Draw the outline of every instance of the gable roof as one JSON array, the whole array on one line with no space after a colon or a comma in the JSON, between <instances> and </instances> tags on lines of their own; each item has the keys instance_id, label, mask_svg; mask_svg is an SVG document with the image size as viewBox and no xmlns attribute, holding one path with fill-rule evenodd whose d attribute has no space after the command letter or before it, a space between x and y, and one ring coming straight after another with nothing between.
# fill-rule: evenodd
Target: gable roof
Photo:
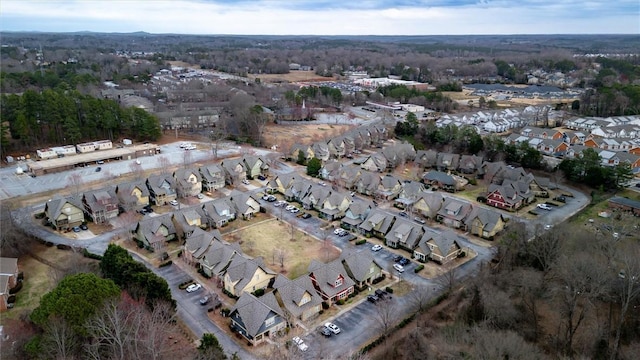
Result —
<instances>
[{"instance_id":1,"label":"gable roof","mask_svg":"<svg viewBox=\"0 0 640 360\"><path fill-rule=\"evenodd\" d=\"M147 181L148 187L153 193L160 195L170 195L175 194L175 183L174 179L170 176L161 174L149 177Z\"/></svg>"},{"instance_id":2,"label":"gable roof","mask_svg":"<svg viewBox=\"0 0 640 360\"><path fill-rule=\"evenodd\" d=\"M141 233L148 242L152 243L160 241L164 241L164 238L160 239L155 235L159 229L163 226L167 228L169 234L175 234L176 232L174 225L172 221L173 215L172 213L168 213L153 217L149 217L140 221L136 227L136 232Z\"/></svg>"},{"instance_id":3,"label":"gable roof","mask_svg":"<svg viewBox=\"0 0 640 360\"><path fill-rule=\"evenodd\" d=\"M206 263L207 266L211 268L211 271L214 276L219 275L224 271L236 254L240 254L242 251L237 243L230 244L223 241L214 241L201 258L201 263Z\"/></svg>"},{"instance_id":4,"label":"gable roof","mask_svg":"<svg viewBox=\"0 0 640 360\"><path fill-rule=\"evenodd\" d=\"M290 280L280 273L276 278L273 287L276 293L280 298L285 309L291 313L295 317L299 316L308 309L316 307L322 303L322 298L318 296L310 278L308 275L301 276L294 280ZM312 299L308 302L300 306L300 304L305 294L309 294Z\"/></svg>"},{"instance_id":5,"label":"gable roof","mask_svg":"<svg viewBox=\"0 0 640 360\"><path fill-rule=\"evenodd\" d=\"M145 197L149 196L149 191L147 187L142 180L138 180L140 181L135 181L118 184L115 189L116 194L121 200L125 202L134 198L133 192L136 188L140 190L141 196Z\"/></svg>"},{"instance_id":6,"label":"gable roof","mask_svg":"<svg viewBox=\"0 0 640 360\"><path fill-rule=\"evenodd\" d=\"M230 314L232 315L237 312L238 317L240 318L248 335L253 338L258 335L266 320L272 316L277 315L281 317L283 316L282 312L274 295L272 292L266 293L262 296L258 298L249 293L245 292L240 297L233 308L231 310Z\"/></svg>"},{"instance_id":7,"label":"gable roof","mask_svg":"<svg viewBox=\"0 0 640 360\"><path fill-rule=\"evenodd\" d=\"M342 252L340 257L344 267L348 274L355 280L359 282L367 280L371 276L370 269L373 264L374 265L381 269L383 268L368 251L363 251L359 252L346 250Z\"/></svg>"},{"instance_id":8,"label":"gable roof","mask_svg":"<svg viewBox=\"0 0 640 360\"><path fill-rule=\"evenodd\" d=\"M55 198L48 201L45 205L45 211L51 218L56 219L60 216L66 204L72 205L82 211L83 209L82 202L80 197L71 196L64 198Z\"/></svg>"},{"instance_id":9,"label":"gable roof","mask_svg":"<svg viewBox=\"0 0 640 360\"><path fill-rule=\"evenodd\" d=\"M220 240L221 236L217 229L210 232L207 232L199 228L195 228L189 237L186 238L184 246L186 251L188 251L192 253L193 258L200 259L213 243L216 239Z\"/></svg>"},{"instance_id":10,"label":"gable roof","mask_svg":"<svg viewBox=\"0 0 640 360\"><path fill-rule=\"evenodd\" d=\"M346 289L355 285L353 281L346 272L339 258L331 262L325 264L313 259L308 268L310 275L316 279L317 285L324 294L331 298ZM343 278L342 284L336 287L335 283L339 276Z\"/></svg>"},{"instance_id":11,"label":"gable roof","mask_svg":"<svg viewBox=\"0 0 640 360\"><path fill-rule=\"evenodd\" d=\"M424 231L421 226L407 220L399 218L397 218L391 230L386 234L385 239L387 242L398 243L407 248L412 249L416 247Z\"/></svg>"},{"instance_id":12,"label":"gable roof","mask_svg":"<svg viewBox=\"0 0 640 360\"><path fill-rule=\"evenodd\" d=\"M476 218L477 218L483 226L486 231L493 231L497 224L504 220L501 213L494 211L481 207L474 207L471 213L467 218L465 222L469 227Z\"/></svg>"},{"instance_id":13,"label":"gable roof","mask_svg":"<svg viewBox=\"0 0 640 360\"><path fill-rule=\"evenodd\" d=\"M235 283L234 288L236 294L243 290L247 284L251 281L257 270L261 270L268 274L274 275L277 274L265 266L262 258L260 257L252 259L247 258L244 254L240 253L238 256L234 256L225 271L225 276L228 277L230 281Z\"/></svg>"}]
</instances>

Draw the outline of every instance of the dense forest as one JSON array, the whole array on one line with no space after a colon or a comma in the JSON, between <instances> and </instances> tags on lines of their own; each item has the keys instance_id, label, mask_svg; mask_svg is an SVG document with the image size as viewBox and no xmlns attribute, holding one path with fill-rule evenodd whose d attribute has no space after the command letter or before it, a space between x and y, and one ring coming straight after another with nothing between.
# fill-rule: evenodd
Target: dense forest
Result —
<instances>
[{"instance_id":1,"label":"dense forest","mask_svg":"<svg viewBox=\"0 0 640 360\"><path fill-rule=\"evenodd\" d=\"M140 140L153 140L158 139L161 133L158 119L144 110L137 108L122 108L116 101L105 99L100 99L71 90L56 89L56 90L47 89L41 92L29 90L20 95L2 95L1 100L2 104L1 115L3 122L8 122L11 138L18 141L20 145L26 148L32 148L36 146L76 144L80 142L105 139L115 140L124 137ZM5 131L2 143L3 148L9 147Z\"/></svg>"}]
</instances>

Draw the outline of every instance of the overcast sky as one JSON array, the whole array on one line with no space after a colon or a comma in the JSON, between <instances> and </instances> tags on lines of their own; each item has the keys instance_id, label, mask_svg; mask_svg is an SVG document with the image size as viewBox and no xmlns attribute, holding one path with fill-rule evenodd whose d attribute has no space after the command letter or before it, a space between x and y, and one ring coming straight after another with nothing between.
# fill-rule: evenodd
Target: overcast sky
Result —
<instances>
[{"instance_id":1,"label":"overcast sky","mask_svg":"<svg viewBox=\"0 0 640 360\"><path fill-rule=\"evenodd\" d=\"M148 1L116 0L52 1L2 0L0 4L0 29L6 31L36 31L59 32L89 31L100 32L128 32L143 31L153 33L209 34L304 35L433 35L480 34L640 34L640 0L359 0L202 0Z\"/></svg>"}]
</instances>

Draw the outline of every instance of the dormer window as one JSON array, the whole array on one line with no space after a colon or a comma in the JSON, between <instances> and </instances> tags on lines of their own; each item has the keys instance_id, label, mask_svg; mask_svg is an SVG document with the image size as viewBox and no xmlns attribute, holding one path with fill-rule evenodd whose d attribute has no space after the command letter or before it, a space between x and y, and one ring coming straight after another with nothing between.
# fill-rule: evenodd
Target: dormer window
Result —
<instances>
[{"instance_id":1,"label":"dormer window","mask_svg":"<svg viewBox=\"0 0 640 360\"><path fill-rule=\"evenodd\" d=\"M342 285L343 283L343 279L341 278L337 278L339 279L336 279L335 283L335 287L338 287Z\"/></svg>"}]
</instances>

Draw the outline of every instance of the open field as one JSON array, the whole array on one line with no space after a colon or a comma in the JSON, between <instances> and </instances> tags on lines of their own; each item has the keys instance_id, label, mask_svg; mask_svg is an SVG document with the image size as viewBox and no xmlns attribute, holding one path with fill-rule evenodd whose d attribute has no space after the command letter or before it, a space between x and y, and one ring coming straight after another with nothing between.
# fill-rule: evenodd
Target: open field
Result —
<instances>
[{"instance_id":1,"label":"open field","mask_svg":"<svg viewBox=\"0 0 640 360\"><path fill-rule=\"evenodd\" d=\"M249 74L246 76L250 79L254 79L259 78L263 82L288 82L311 81L331 81L335 79L332 77L322 77L318 75L313 71L292 71L286 74Z\"/></svg>"},{"instance_id":2,"label":"open field","mask_svg":"<svg viewBox=\"0 0 640 360\"><path fill-rule=\"evenodd\" d=\"M337 258L340 251L331 244L327 244L303 232L289 224L275 219L271 219L239 230L224 236L226 241L239 243L244 253L253 257L263 257L268 267L285 275L292 280L306 273L308 266L313 258L326 263ZM280 261L275 250L285 250L284 268L280 266Z\"/></svg>"},{"instance_id":3,"label":"open field","mask_svg":"<svg viewBox=\"0 0 640 360\"><path fill-rule=\"evenodd\" d=\"M349 125L315 124L308 122L301 121L300 124L291 125L269 124L265 127L263 135L265 146L270 147L277 144L281 149L287 148L295 143L305 144L309 144L315 141L339 135L354 127Z\"/></svg>"}]
</instances>

